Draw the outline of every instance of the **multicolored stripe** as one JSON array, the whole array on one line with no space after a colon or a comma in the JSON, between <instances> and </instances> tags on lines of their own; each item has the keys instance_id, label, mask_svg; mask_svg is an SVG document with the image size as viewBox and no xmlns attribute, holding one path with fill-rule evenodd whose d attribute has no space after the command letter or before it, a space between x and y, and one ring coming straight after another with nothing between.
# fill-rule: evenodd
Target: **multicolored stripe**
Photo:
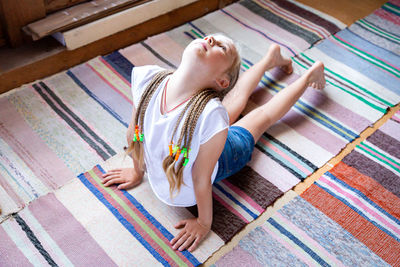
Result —
<instances>
[{"instance_id":1,"label":"multicolored stripe","mask_svg":"<svg viewBox=\"0 0 400 267\"><path fill-rule=\"evenodd\" d=\"M300 155L281 142L276 139L267 133L264 133L255 146L277 162L291 173L297 177L298 179L303 180L313 172L319 168L313 164L305 158Z\"/></svg>"},{"instance_id":2,"label":"multicolored stripe","mask_svg":"<svg viewBox=\"0 0 400 267\"><path fill-rule=\"evenodd\" d=\"M162 264L166 266L172 265L183 266L196 266L201 263L188 251L179 252L173 250L168 242L173 238L172 234L159 223L134 197L124 190L114 190L104 187L100 177L105 172L98 164L95 168L78 176L81 181L111 212L132 235Z\"/></svg>"},{"instance_id":3,"label":"multicolored stripe","mask_svg":"<svg viewBox=\"0 0 400 267\"><path fill-rule=\"evenodd\" d=\"M393 172L397 175L400 176L400 159L397 158L391 155L390 154L371 143L367 141L364 141L357 145L355 150L368 158L381 165L382 168L385 168Z\"/></svg>"},{"instance_id":4,"label":"multicolored stripe","mask_svg":"<svg viewBox=\"0 0 400 267\"><path fill-rule=\"evenodd\" d=\"M327 83L347 93L352 96L356 99L383 113L386 113L386 106L394 107L394 104L389 102L367 89L355 83L349 79L340 74L325 66L325 75ZM316 60L311 58L303 53L301 53L295 58L293 58L294 63L303 68L308 69Z\"/></svg>"},{"instance_id":5,"label":"multicolored stripe","mask_svg":"<svg viewBox=\"0 0 400 267\"><path fill-rule=\"evenodd\" d=\"M400 7L389 1L389 2L386 3L381 7L382 9L392 13L398 16L400 16Z\"/></svg>"},{"instance_id":6,"label":"multicolored stripe","mask_svg":"<svg viewBox=\"0 0 400 267\"><path fill-rule=\"evenodd\" d=\"M398 44L400 44L400 36L397 35L387 31L384 29L370 22L366 19L361 19L357 21L354 23L361 27L391 42Z\"/></svg>"},{"instance_id":7,"label":"multicolored stripe","mask_svg":"<svg viewBox=\"0 0 400 267\"><path fill-rule=\"evenodd\" d=\"M355 188L353 188L344 182L340 180L331 173L326 172L315 184L334 197L342 202L356 212L375 226L393 238L398 242L400 242L400 220L396 218L373 202L365 195Z\"/></svg>"},{"instance_id":8,"label":"multicolored stripe","mask_svg":"<svg viewBox=\"0 0 400 267\"><path fill-rule=\"evenodd\" d=\"M346 49L354 54L376 66L381 69L390 73L394 75L395 77L400 78L400 68L397 67L392 64L391 64L383 59L377 57L365 50L347 41L335 34L336 35L332 35L332 39L331 40L340 45Z\"/></svg>"}]
</instances>

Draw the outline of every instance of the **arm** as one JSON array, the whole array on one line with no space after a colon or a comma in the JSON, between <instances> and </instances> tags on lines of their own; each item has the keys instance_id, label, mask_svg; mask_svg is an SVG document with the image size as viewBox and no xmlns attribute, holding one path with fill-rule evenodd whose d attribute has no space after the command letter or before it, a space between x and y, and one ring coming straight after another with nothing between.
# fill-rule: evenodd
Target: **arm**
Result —
<instances>
[{"instance_id":1,"label":"arm","mask_svg":"<svg viewBox=\"0 0 400 267\"><path fill-rule=\"evenodd\" d=\"M212 189L211 176L215 166L223 150L226 141L228 129L225 129L217 134L204 144L200 146L199 152L193 167L192 172L194 189L198 208L198 218L194 218L180 221L175 227L184 229L170 242L174 249L184 250L189 247L189 251L193 251L210 231L212 222Z\"/></svg>"},{"instance_id":2,"label":"arm","mask_svg":"<svg viewBox=\"0 0 400 267\"><path fill-rule=\"evenodd\" d=\"M144 174L144 170L139 168L139 164L138 161L132 158L134 168L128 168L114 169L109 171L103 175L104 180L102 182L106 187L110 186L114 184L120 184L117 189L128 189L133 187L139 184L142 180ZM134 133L135 121L136 109L133 105L132 117L131 122L128 128L126 137L127 139L127 143L129 144L133 138Z\"/></svg>"}]
</instances>

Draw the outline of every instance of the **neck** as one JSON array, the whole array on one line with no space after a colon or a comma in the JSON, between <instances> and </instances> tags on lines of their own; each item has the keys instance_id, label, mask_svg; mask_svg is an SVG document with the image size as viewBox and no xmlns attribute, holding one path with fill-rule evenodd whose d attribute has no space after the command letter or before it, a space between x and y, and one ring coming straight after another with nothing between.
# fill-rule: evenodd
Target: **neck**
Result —
<instances>
[{"instance_id":1,"label":"neck","mask_svg":"<svg viewBox=\"0 0 400 267\"><path fill-rule=\"evenodd\" d=\"M209 84L205 83L206 78L199 74L186 68L179 67L171 76L168 82L168 87L166 100L168 108L170 108L181 102L183 100L195 94L199 91L209 87Z\"/></svg>"},{"instance_id":2,"label":"neck","mask_svg":"<svg viewBox=\"0 0 400 267\"><path fill-rule=\"evenodd\" d=\"M191 71L186 68L182 68L180 67L172 74L169 80L168 85L168 93L169 95L167 99L184 99L190 96L195 94L199 91L205 88L209 87L209 85L205 83L205 79L198 73Z\"/></svg>"}]
</instances>

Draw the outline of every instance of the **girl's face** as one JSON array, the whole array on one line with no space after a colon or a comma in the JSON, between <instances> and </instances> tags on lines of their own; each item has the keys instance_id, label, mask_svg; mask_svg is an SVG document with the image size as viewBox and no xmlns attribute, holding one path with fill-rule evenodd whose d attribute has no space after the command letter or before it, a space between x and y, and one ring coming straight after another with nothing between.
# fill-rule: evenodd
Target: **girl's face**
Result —
<instances>
[{"instance_id":1,"label":"girl's face","mask_svg":"<svg viewBox=\"0 0 400 267\"><path fill-rule=\"evenodd\" d=\"M228 69L232 66L234 58L237 52L233 42L228 38L221 35L213 35L205 37L204 39L196 39L189 44L183 52L182 61L188 63L190 67L197 68L208 77L214 81L216 79L223 79Z\"/></svg>"}]
</instances>

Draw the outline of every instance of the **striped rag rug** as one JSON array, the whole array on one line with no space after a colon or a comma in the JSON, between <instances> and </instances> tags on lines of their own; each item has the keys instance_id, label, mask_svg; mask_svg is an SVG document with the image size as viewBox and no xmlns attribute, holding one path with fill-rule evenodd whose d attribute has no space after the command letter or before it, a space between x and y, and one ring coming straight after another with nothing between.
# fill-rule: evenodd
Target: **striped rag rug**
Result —
<instances>
[{"instance_id":1,"label":"striped rag rug","mask_svg":"<svg viewBox=\"0 0 400 267\"><path fill-rule=\"evenodd\" d=\"M392 118L373 134L359 145L339 163L323 175L309 188L271 216L262 226L256 228L243 238L236 247L217 262L216 266L318 266L400 266L400 114L400 110Z\"/></svg>"},{"instance_id":2,"label":"striped rag rug","mask_svg":"<svg viewBox=\"0 0 400 267\"><path fill-rule=\"evenodd\" d=\"M279 0L270 1L260 0L254 1L244 0L165 33L157 35L142 42L105 56L95 58L85 63L32 84L26 85L0 96L0 207L2 211L0 221L23 207L31 201L60 187L81 173L119 153L125 144L125 132L130 120L132 107L131 82L131 72L134 65L155 64L168 68L174 68L179 64L182 51L187 44L195 38L202 37L207 33L222 32L231 37L241 45L243 57L242 70L247 69L266 52L271 43L281 44L283 53L288 56L293 56L305 50L315 43L345 27L342 23L318 11L298 3ZM250 215L239 215L249 221L271 202L262 201L257 204L263 208ZM291 147L286 149L281 138L273 144L282 151L291 151ZM272 184L253 171L249 176L255 176L273 188ZM279 186L274 192L285 191L291 185L284 187ZM271 172L272 175L282 169L279 164L275 163L279 170ZM312 171L312 167L306 167L308 173ZM237 223L242 224L242 218Z\"/></svg>"},{"instance_id":3,"label":"striped rag rug","mask_svg":"<svg viewBox=\"0 0 400 267\"><path fill-rule=\"evenodd\" d=\"M352 66L349 62L335 61L321 43L300 55L307 48L343 28L342 24L326 15L291 1L244 0L177 28L103 57L99 57L39 82L21 88L1 97L0 124L0 164L0 202L4 210L9 213L42 195L49 194L40 198L1 225L2 246L0 254L12 248L14 254L7 252L2 260L7 263L23 257L28 261L68 264L82 265L96 264L99 260L105 264L127 265L133 262L139 264L198 265L261 213L277 198L324 164L368 126L382 116L389 104L369 96L371 92L391 104L399 102L397 91L391 84L376 81L359 66ZM324 92L309 90L283 119L266 132L258 143L250 164L239 173L213 187L214 219L211 233L201 247L193 253L176 253L169 248L168 241L178 232L172 227L178 220L196 215L196 208L189 209L168 207L160 202L153 194L146 180L139 186L127 192L103 188L99 182L99 173L122 165L121 151L125 141L125 132L131 116L132 102L130 87L130 72L135 65L154 64L173 69L179 64L182 51L191 40L214 32L223 32L239 43L242 49L242 71L247 69L261 57L272 43L281 44L284 55L293 56L296 66L294 75L286 76L277 68L267 72L252 97L246 112L263 103L299 76L315 56L308 51L323 51L322 60L327 60L329 67L343 77L339 82L333 79ZM392 60L384 53L380 57L396 67L396 54ZM384 80L390 74L373 65ZM347 37L338 35L342 39L352 43ZM95 166L92 171L79 174ZM348 52L345 56L350 57L354 54ZM340 62L342 69L335 69ZM373 49L379 46L371 43ZM337 46L344 51L348 48ZM365 61L360 65L371 64Z\"/></svg>"}]
</instances>

